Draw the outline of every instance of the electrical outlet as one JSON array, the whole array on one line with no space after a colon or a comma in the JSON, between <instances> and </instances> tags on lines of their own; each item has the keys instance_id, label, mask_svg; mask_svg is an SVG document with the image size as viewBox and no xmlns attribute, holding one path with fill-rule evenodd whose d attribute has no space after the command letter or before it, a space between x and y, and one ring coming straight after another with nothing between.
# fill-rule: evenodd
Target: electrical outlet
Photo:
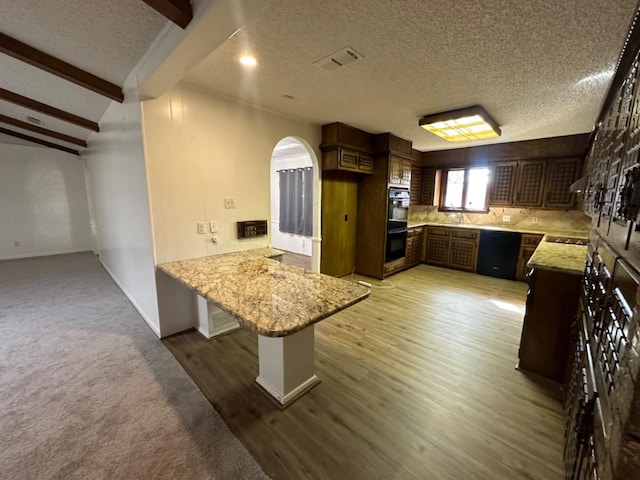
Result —
<instances>
[{"instance_id":1,"label":"electrical outlet","mask_svg":"<svg viewBox=\"0 0 640 480\"><path fill-rule=\"evenodd\" d=\"M205 234L205 222L197 222L197 233L200 234Z\"/></svg>"},{"instance_id":2,"label":"electrical outlet","mask_svg":"<svg viewBox=\"0 0 640 480\"><path fill-rule=\"evenodd\" d=\"M510 222L510 215L503 215L502 217L502 221L505 222Z\"/></svg>"},{"instance_id":3,"label":"electrical outlet","mask_svg":"<svg viewBox=\"0 0 640 480\"><path fill-rule=\"evenodd\" d=\"M218 237L217 235L213 235L212 237L212 241L213 243L217 243L218 241Z\"/></svg>"},{"instance_id":4,"label":"electrical outlet","mask_svg":"<svg viewBox=\"0 0 640 480\"><path fill-rule=\"evenodd\" d=\"M538 217L532 217L532 222L533 224L537 224L538 222Z\"/></svg>"},{"instance_id":5,"label":"electrical outlet","mask_svg":"<svg viewBox=\"0 0 640 480\"><path fill-rule=\"evenodd\" d=\"M224 203L225 209L231 209L235 208L235 198L233 197L225 197L224 199Z\"/></svg>"},{"instance_id":6,"label":"electrical outlet","mask_svg":"<svg viewBox=\"0 0 640 480\"><path fill-rule=\"evenodd\" d=\"M211 233L217 233L218 231L218 226L217 221L210 221L209 224Z\"/></svg>"}]
</instances>

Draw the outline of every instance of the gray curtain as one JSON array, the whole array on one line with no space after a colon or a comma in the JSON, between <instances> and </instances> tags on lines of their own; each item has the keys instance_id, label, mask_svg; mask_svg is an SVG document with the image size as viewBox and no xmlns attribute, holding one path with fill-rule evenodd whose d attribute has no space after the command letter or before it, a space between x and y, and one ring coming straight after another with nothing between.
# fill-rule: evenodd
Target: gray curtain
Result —
<instances>
[{"instance_id":1,"label":"gray curtain","mask_svg":"<svg viewBox=\"0 0 640 480\"><path fill-rule=\"evenodd\" d=\"M313 204L312 191L312 182L313 176L311 167L303 168L283 170L279 170L280 203L279 231L307 236L312 236L312 208Z\"/></svg>"}]
</instances>

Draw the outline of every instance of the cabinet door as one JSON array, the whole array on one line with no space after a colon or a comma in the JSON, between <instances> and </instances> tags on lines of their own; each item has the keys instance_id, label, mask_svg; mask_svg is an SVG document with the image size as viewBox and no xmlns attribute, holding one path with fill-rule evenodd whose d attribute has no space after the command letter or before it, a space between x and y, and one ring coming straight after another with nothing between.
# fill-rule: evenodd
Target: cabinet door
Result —
<instances>
[{"instance_id":1,"label":"cabinet door","mask_svg":"<svg viewBox=\"0 0 640 480\"><path fill-rule=\"evenodd\" d=\"M545 176L546 160L524 160L519 162L517 170L517 183L516 194L514 204L517 206L523 206L540 207L543 203L543 191Z\"/></svg>"},{"instance_id":2,"label":"cabinet door","mask_svg":"<svg viewBox=\"0 0 640 480\"><path fill-rule=\"evenodd\" d=\"M363 153L358 153L358 171L365 173L373 173L374 169L373 161L373 157L367 154Z\"/></svg>"},{"instance_id":3,"label":"cabinet door","mask_svg":"<svg viewBox=\"0 0 640 480\"><path fill-rule=\"evenodd\" d=\"M402 159L401 165L402 165L401 177L400 182L402 186L410 187L411 183L411 161L406 159Z\"/></svg>"},{"instance_id":4,"label":"cabinet door","mask_svg":"<svg viewBox=\"0 0 640 480\"><path fill-rule=\"evenodd\" d=\"M342 149L341 148L339 159L339 167L342 169L352 170L356 171L358 168L358 152Z\"/></svg>"},{"instance_id":5,"label":"cabinet door","mask_svg":"<svg viewBox=\"0 0 640 480\"><path fill-rule=\"evenodd\" d=\"M527 282L527 274L529 270L527 264L541 240L543 236L534 234L523 234L521 238L521 242L516 275L516 280Z\"/></svg>"},{"instance_id":6,"label":"cabinet door","mask_svg":"<svg viewBox=\"0 0 640 480\"><path fill-rule=\"evenodd\" d=\"M322 187L322 239L321 272L333 276L341 276L351 273L355 267L356 241L356 222L358 183L348 178L340 172L328 172L323 176Z\"/></svg>"},{"instance_id":7,"label":"cabinet door","mask_svg":"<svg viewBox=\"0 0 640 480\"><path fill-rule=\"evenodd\" d=\"M477 241L464 239L452 238L451 241L449 251L448 266L452 268L469 271L476 271L477 255L478 246Z\"/></svg>"},{"instance_id":8,"label":"cabinet door","mask_svg":"<svg viewBox=\"0 0 640 480\"><path fill-rule=\"evenodd\" d=\"M388 180L390 184L401 185L403 164L402 163L403 159L392 155L389 155L389 176Z\"/></svg>"},{"instance_id":9,"label":"cabinet door","mask_svg":"<svg viewBox=\"0 0 640 480\"><path fill-rule=\"evenodd\" d=\"M516 176L517 162L497 162L492 165L491 170L491 178L489 190L489 198L488 202L490 206L504 206L512 205Z\"/></svg>"},{"instance_id":10,"label":"cabinet door","mask_svg":"<svg viewBox=\"0 0 640 480\"><path fill-rule=\"evenodd\" d=\"M423 205L434 205L435 184L436 170L434 167L423 167L422 172L422 195L421 199L419 203Z\"/></svg>"},{"instance_id":11,"label":"cabinet door","mask_svg":"<svg viewBox=\"0 0 640 480\"><path fill-rule=\"evenodd\" d=\"M422 180L423 182L422 173L422 167L415 165L412 168L411 176L410 195L410 205L417 205L421 204L422 196Z\"/></svg>"},{"instance_id":12,"label":"cabinet door","mask_svg":"<svg viewBox=\"0 0 640 480\"><path fill-rule=\"evenodd\" d=\"M423 229L421 228L415 233L414 237L413 264L417 265L423 262L424 258L424 236Z\"/></svg>"},{"instance_id":13,"label":"cabinet door","mask_svg":"<svg viewBox=\"0 0 640 480\"><path fill-rule=\"evenodd\" d=\"M446 266L448 262L449 252L449 237L447 236L428 235L427 240L425 258L425 262L431 264L443 266Z\"/></svg>"},{"instance_id":14,"label":"cabinet door","mask_svg":"<svg viewBox=\"0 0 640 480\"><path fill-rule=\"evenodd\" d=\"M544 206L548 208L571 208L575 206L575 195L568 190L571 184L576 181L579 175L581 160L580 158L570 158L564 159L550 160L547 166L547 171L545 187Z\"/></svg>"}]
</instances>

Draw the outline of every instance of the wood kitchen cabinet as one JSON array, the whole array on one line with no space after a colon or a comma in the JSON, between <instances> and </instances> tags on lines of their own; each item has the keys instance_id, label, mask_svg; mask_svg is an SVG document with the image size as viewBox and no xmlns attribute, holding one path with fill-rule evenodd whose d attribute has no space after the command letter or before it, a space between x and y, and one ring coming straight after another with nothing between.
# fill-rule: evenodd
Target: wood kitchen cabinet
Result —
<instances>
[{"instance_id":1,"label":"wood kitchen cabinet","mask_svg":"<svg viewBox=\"0 0 640 480\"><path fill-rule=\"evenodd\" d=\"M425 263L472 272L476 270L479 235L479 231L464 228L427 227L427 232L425 254Z\"/></svg>"},{"instance_id":2,"label":"wood kitchen cabinet","mask_svg":"<svg viewBox=\"0 0 640 480\"><path fill-rule=\"evenodd\" d=\"M357 207L358 183L352 179L352 175L340 171L323 173L322 187L323 191L322 200L322 233L321 272L328 275L337 276L343 276L351 273L355 265L356 244Z\"/></svg>"},{"instance_id":3,"label":"wood kitchen cabinet","mask_svg":"<svg viewBox=\"0 0 640 480\"><path fill-rule=\"evenodd\" d=\"M546 166L546 160L523 160L518 162L516 178L516 185L514 202L514 206L525 207L542 207Z\"/></svg>"},{"instance_id":4,"label":"wood kitchen cabinet","mask_svg":"<svg viewBox=\"0 0 640 480\"><path fill-rule=\"evenodd\" d=\"M322 169L326 171L329 170L341 170L369 174L373 174L373 158L370 154L346 148L337 147L322 151Z\"/></svg>"},{"instance_id":5,"label":"wood kitchen cabinet","mask_svg":"<svg viewBox=\"0 0 640 480\"><path fill-rule=\"evenodd\" d=\"M571 323L578 309L578 301L580 292L581 278L579 274L536 268L528 273L529 285L519 351L519 369L556 382L563 382L569 342Z\"/></svg>"},{"instance_id":6,"label":"wood kitchen cabinet","mask_svg":"<svg viewBox=\"0 0 640 480\"><path fill-rule=\"evenodd\" d=\"M493 162L491 166L491 176L488 194L488 200L489 206L508 207L528 207L554 209L567 209L575 207L575 195L569 191L569 186L579 178L582 162L582 157L541 159Z\"/></svg>"},{"instance_id":7,"label":"wood kitchen cabinet","mask_svg":"<svg viewBox=\"0 0 640 480\"><path fill-rule=\"evenodd\" d=\"M396 186L409 188L411 185L411 160L406 158L391 154L388 161L389 169L389 177L388 181L391 186Z\"/></svg>"},{"instance_id":8,"label":"wood kitchen cabinet","mask_svg":"<svg viewBox=\"0 0 640 480\"><path fill-rule=\"evenodd\" d=\"M510 161L508 162L494 162L491 166L490 180L488 200L489 206L511 206L513 203L516 177L517 161Z\"/></svg>"},{"instance_id":9,"label":"wood kitchen cabinet","mask_svg":"<svg viewBox=\"0 0 640 480\"><path fill-rule=\"evenodd\" d=\"M517 266L516 277L517 281L527 281L527 274L529 270L527 264L543 237L541 234L522 234Z\"/></svg>"},{"instance_id":10,"label":"wood kitchen cabinet","mask_svg":"<svg viewBox=\"0 0 640 480\"><path fill-rule=\"evenodd\" d=\"M406 266L409 267L415 266L423 262L424 258L424 227L408 228L407 235L406 262Z\"/></svg>"},{"instance_id":11,"label":"wood kitchen cabinet","mask_svg":"<svg viewBox=\"0 0 640 480\"><path fill-rule=\"evenodd\" d=\"M582 158L572 158L556 159L548 161L544 198L544 207L551 208L574 208L576 199L576 195L570 192L570 186L579 178L582 161Z\"/></svg>"}]
</instances>

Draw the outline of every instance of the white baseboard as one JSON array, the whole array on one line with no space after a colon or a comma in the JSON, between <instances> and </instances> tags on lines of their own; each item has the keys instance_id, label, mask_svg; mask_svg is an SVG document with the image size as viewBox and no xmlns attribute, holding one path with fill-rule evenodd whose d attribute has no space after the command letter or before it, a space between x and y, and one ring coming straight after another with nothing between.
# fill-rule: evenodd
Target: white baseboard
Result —
<instances>
[{"instance_id":1,"label":"white baseboard","mask_svg":"<svg viewBox=\"0 0 640 480\"><path fill-rule=\"evenodd\" d=\"M0 256L0 261L5 260L9 260L29 258L48 256L69 254L87 252L91 252L91 248L84 248L78 249L59 251L41 252L35 252L17 255Z\"/></svg>"},{"instance_id":2,"label":"white baseboard","mask_svg":"<svg viewBox=\"0 0 640 480\"><path fill-rule=\"evenodd\" d=\"M270 384L267 380L260 376L255 379L257 383L283 407L286 407L320 382L320 380L315 374L313 376L287 393L285 394Z\"/></svg>"},{"instance_id":3,"label":"white baseboard","mask_svg":"<svg viewBox=\"0 0 640 480\"><path fill-rule=\"evenodd\" d=\"M143 310L129 293L126 289L119 281L113 273L102 260L100 256L100 262L105 270L123 293L156 335L159 339L161 336L159 328L151 321Z\"/></svg>"}]
</instances>

